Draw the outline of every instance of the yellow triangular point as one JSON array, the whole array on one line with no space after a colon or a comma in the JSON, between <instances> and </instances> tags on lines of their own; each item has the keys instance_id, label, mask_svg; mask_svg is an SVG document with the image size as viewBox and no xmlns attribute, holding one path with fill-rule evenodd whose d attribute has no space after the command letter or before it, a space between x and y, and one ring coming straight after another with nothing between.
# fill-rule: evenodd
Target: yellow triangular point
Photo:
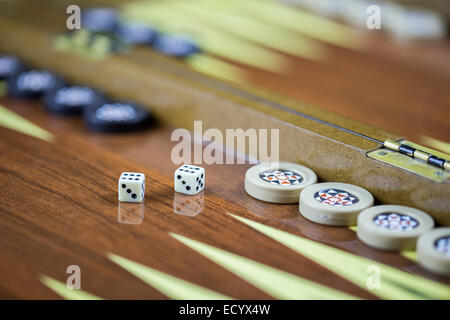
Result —
<instances>
[{"instance_id":1,"label":"yellow triangular point","mask_svg":"<svg viewBox=\"0 0 450 320\"><path fill-rule=\"evenodd\" d=\"M343 47L356 49L361 46L355 30L349 27L303 9L297 7L293 8L274 0L248 0L244 1L234 0L215 0L214 2L226 5L234 11L243 12L248 15L262 20L269 24L271 24L285 28L324 42ZM196 0L199 1L207 1L205 0Z\"/></svg>"},{"instance_id":2,"label":"yellow triangular point","mask_svg":"<svg viewBox=\"0 0 450 320\"><path fill-rule=\"evenodd\" d=\"M191 19L199 20L206 25L214 26L224 32L228 32L236 36L282 52L317 61L323 60L324 51L320 43L312 39L282 28L274 26L262 21L255 20L248 16L243 16L240 11L228 10L227 6L221 7L217 7L209 0L199 2L197 1L172 1L164 3L174 10L180 10L184 15L193 17Z\"/></svg>"},{"instance_id":3,"label":"yellow triangular point","mask_svg":"<svg viewBox=\"0 0 450 320\"><path fill-rule=\"evenodd\" d=\"M211 290L204 288L200 286L165 273L113 254L108 254L109 259L116 263L123 268L154 288L161 292L169 298L179 300L227 300L231 298Z\"/></svg>"},{"instance_id":4,"label":"yellow triangular point","mask_svg":"<svg viewBox=\"0 0 450 320\"><path fill-rule=\"evenodd\" d=\"M69 300L103 300L103 299L91 294L81 290L68 288L65 284L50 277L43 275L40 278L41 282L63 298Z\"/></svg>"},{"instance_id":5,"label":"yellow triangular point","mask_svg":"<svg viewBox=\"0 0 450 320\"><path fill-rule=\"evenodd\" d=\"M316 283L286 272L243 257L185 237L172 233L169 234L187 246L208 258L261 290L278 299L356 299L355 297Z\"/></svg>"},{"instance_id":6,"label":"yellow triangular point","mask_svg":"<svg viewBox=\"0 0 450 320\"><path fill-rule=\"evenodd\" d=\"M53 138L52 134L45 130L37 126L31 122L15 113L4 107L0 105L0 125L9 129L13 130L44 140L48 142L51 142Z\"/></svg>"},{"instance_id":7,"label":"yellow triangular point","mask_svg":"<svg viewBox=\"0 0 450 320\"><path fill-rule=\"evenodd\" d=\"M163 32L173 32L185 34L194 37L199 46L204 52L233 61L275 72L281 72L288 69L288 64L285 57L271 50L242 39L241 38L207 25L197 19L193 19L156 1L138 1L124 5L121 11L121 18L125 21L137 21L157 26Z\"/></svg>"},{"instance_id":8,"label":"yellow triangular point","mask_svg":"<svg viewBox=\"0 0 450 320\"><path fill-rule=\"evenodd\" d=\"M196 70L203 73L219 78L236 83L245 84L249 82L246 79L246 74L245 70L241 68L221 60L208 55L202 54L197 54L185 59L186 63Z\"/></svg>"},{"instance_id":9,"label":"yellow triangular point","mask_svg":"<svg viewBox=\"0 0 450 320\"><path fill-rule=\"evenodd\" d=\"M382 298L391 299L450 299L450 287L400 270L335 248L264 225L251 220L228 213L230 215L267 236L277 241L308 258L366 290ZM379 288L369 289L370 285L374 279L374 270L379 270L380 282Z\"/></svg>"},{"instance_id":10,"label":"yellow triangular point","mask_svg":"<svg viewBox=\"0 0 450 320\"><path fill-rule=\"evenodd\" d=\"M407 250L409 251L401 251L401 255L402 255L407 258L412 260L415 261L417 260L417 255L416 251L412 250Z\"/></svg>"}]
</instances>

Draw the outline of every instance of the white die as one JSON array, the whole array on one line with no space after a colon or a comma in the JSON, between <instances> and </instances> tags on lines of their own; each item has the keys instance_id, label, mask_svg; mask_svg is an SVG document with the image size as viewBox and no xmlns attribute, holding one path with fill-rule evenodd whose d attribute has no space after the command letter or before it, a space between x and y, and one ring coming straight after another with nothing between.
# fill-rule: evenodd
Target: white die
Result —
<instances>
[{"instance_id":1,"label":"white die","mask_svg":"<svg viewBox=\"0 0 450 320\"><path fill-rule=\"evenodd\" d=\"M128 202L140 202L143 200L145 193L145 176L143 173L129 172L123 172L120 177L118 183L118 195L119 201Z\"/></svg>"},{"instance_id":2,"label":"white die","mask_svg":"<svg viewBox=\"0 0 450 320\"><path fill-rule=\"evenodd\" d=\"M205 172L204 168L196 166L188 165L183 165L175 171L174 176L174 188L176 192L178 192L190 195L194 195L198 193L204 189L205 181Z\"/></svg>"}]
</instances>

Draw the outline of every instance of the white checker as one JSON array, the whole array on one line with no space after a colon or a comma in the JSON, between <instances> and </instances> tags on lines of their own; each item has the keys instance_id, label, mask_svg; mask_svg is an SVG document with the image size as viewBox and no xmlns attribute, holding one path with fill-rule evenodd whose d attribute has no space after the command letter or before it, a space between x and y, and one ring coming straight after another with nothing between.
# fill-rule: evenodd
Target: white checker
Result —
<instances>
[{"instance_id":1,"label":"white checker","mask_svg":"<svg viewBox=\"0 0 450 320\"><path fill-rule=\"evenodd\" d=\"M360 240L369 246L385 250L413 250L416 245L417 238L434 227L434 221L429 215L422 211L409 207L397 205L380 205L366 209L359 214L357 221L357 235Z\"/></svg>"},{"instance_id":2,"label":"white checker","mask_svg":"<svg viewBox=\"0 0 450 320\"><path fill-rule=\"evenodd\" d=\"M312 221L320 224L336 226L348 226L355 225L358 214L363 210L373 205L374 199L370 192L360 187L351 184L332 182L322 183L312 185L306 188L300 193L299 208L300 213L306 218Z\"/></svg>"},{"instance_id":3,"label":"white checker","mask_svg":"<svg viewBox=\"0 0 450 320\"><path fill-rule=\"evenodd\" d=\"M440 227L432 230L420 236L417 242L417 250L416 248L418 262L421 266L430 271L445 276L450 276L450 227Z\"/></svg>"},{"instance_id":4,"label":"white checker","mask_svg":"<svg viewBox=\"0 0 450 320\"><path fill-rule=\"evenodd\" d=\"M294 163L282 162L275 164L271 164L265 163L254 166L247 170L245 178L245 191L251 196L259 200L275 203L297 203L301 190L306 187L317 182L317 176L311 169Z\"/></svg>"}]
</instances>

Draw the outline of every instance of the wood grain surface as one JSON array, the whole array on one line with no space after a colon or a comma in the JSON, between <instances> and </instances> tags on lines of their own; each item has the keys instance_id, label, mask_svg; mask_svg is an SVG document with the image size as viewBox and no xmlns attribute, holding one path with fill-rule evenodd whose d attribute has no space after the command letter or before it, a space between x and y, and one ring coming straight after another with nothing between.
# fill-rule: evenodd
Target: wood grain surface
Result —
<instances>
[{"instance_id":1,"label":"wood grain surface","mask_svg":"<svg viewBox=\"0 0 450 320\"><path fill-rule=\"evenodd\" d=\"M434 275L420 267L415 261L399 253L372 249L358 240L353 229L322 226L308 221L298 214L298 205L276 205L255 200L245 193L243 183L248 165L206 165L206 188L203 194L204 210L194 217L177 214L174 210L173 171L178 167L170 161L170 153L174 144L170 139L173 128L164 125L133 134L109 135L87 131L80 117L58 117L46 113L41 102L0 98L0 104L56 136L53 142L48 142L0 126L0 299L57 299L61 297L40 282L40 276L46 275L65 283L68 276L65 269L70 265L79 265L82 271L82 290L106 299L164 299L171 298L143 282L107 258L107 254L113 253L157 270L234 298L245 299L270 299L274 297L175 240L168 232L173 232L361 298L378 299L377 295L311 259L294 251L230 217L226 211L302 237L400 270L450 286L450 279ZM249 83L363 122L421 143L424 135L450 142L450 49L448 40L430 43L394 43L382 36L366 33L361 36L363 50L354 51L325 44L328 59L321 63L284 55L291 67L286 73L278 74L227 61L247 71ZM122 171L143 171L147 177L147 189L141 218L119 206L117 198L117 179ZM39 16L41 29L53 28L55 19L64 23L66 1L46 1L32 1L29 11L12 10L1 15L23 17L43 12L41 4L51 4L52 10L61 10L61 17L48 10L46 20ZM123 0L108 1L100 0L100 4L121 4ZM136 224L123 223L132 219ZM87 7L90 1L80 1ZM141 59L155 54L149 53Z\"/></svg>"},{"instance_id":2,"label":"wood grain surface","mask_svg":"<svg viewBox=\"0 0 450 320\"><path fill-rule=\"evenodd\" d=\"M266 71L231 61L227 62L248 72L248 83L290 97L345 116L389 131L397 135L418 143L424 143L423 137L428 136L448 142L450 141L450 125L447 120L450 116L450 47L448 38L434 41L410 42L392 39L382 33L364 30L359 34L360 50L351 50L321 43L327 57L322 63L276 52L284 57L289 69L279 73ZM36 25L32 18L37 19L41 29L58 26L60 30L64 30L65 10L68 4L78 3L82 9L95 5L90 1L82 0L74 1L29 0L5 3L2 7L4 16L22 18L32 25ZM96 5L119 6L128 1L122 0L95 0Z\"/></svg>"},{"instance_id":3,"label":"wood grain surface","mask_svg":"<svg viewBox=\"0 0 450 320\"><path fill-rule=\"evenodd\" d=\"M312 168L323 181L336 181L356 184L369 190L382 203L393 203L416 207L427 212L435 218L438 223L446 225L450 223L448 212L450 186L447 182L439 183L366 157L367 152L379 147L378 143L362 138L361 134L383 141L388 138L396 140L399 136L306 103L301 99L297 100L272 94L266 90L231 84L200 74L181 62L164 56L144 47L136 47L126 54L110 55L101 60L92 60L80 55L55 50L49 45L54 37L62 32L64 20L60 13L61 6L32 6L25 2L14 3L6 2L7 13L1 13L0 32L6 41L0 44L4 51L16 53L23 59L35 67L49 69L64 77L68 81L90 85L117 99L132 100L152 109L159 120L174 126L192 129L194 120L202 119L205 128L217 128L223 132L229 128L262 128L277 128L282 138L279 156L284 161L297 162ZM397 123L404 121L403 117L388 117L381 106L372 114L366 110L361 112L374 121L390 119ZM339 96L336 101L344 101L340 113L357 114L353 105L344 103L347 98ZM323 78L311 83L312 88L321 90L324 79L329 76L324 71ZM335 84L341 85L346 78L347 72L338 75ZM312 61L293 60L286 56L285 60L294 65ZM437 116L434 122L436 128L440 128L443 117ZM328 88L325 95L333 97L336 88ZM397 95L393 101L401 104L402 95ZM418 118L411 112L407 113L412 115L406 124ZM370 70L369 78L377 74L376 70ZM378 94L369 97L371 101L377 101ZM400 108L392 106L387 109L393 112ZM345 56L338 59L344 62L351 57ZM361 69L364 64L354 65L354 69ZM318 64L320 68L326 67L328 62ZM355 83L363 83L362 79L354 78ZM395 130L397 126L392 122L388 125ZM276 78L267 78L268 82L276 82ZM407 82L414 86L415 77ZM340 126L347 130L338 130L334 125ZM40 29L34 27L39 19ZM351 90L352 95L358 96L357 91ZM366 54L366 62L373 60ZM326 125L320 121L327 121L333 125ZM16 33L9 33L9 29L15 29ZM321 120L315 122L310 116ZM389 74L383 81L389 81ZM12 10L14 14L10 15L8 10ZM383 65L391 63L384 60ZM348 130L358 133L352 135ZM288 79L291 84L296 81Z\"/></svg>"},{"instance_id":4,"label":"wood grain surface","mask_svg":"<svg viewBox=\"0 0 450 320\"><path fill-rule=\"evenodd\" d=\"M83 290L107 299L144 298L162 299L166 297L109 261L105 255L111 252L180 278L236 298L265 299L270 296L174 240L166 233L174 232L237 254L362 298L377 298L371 294L325 268L238 222L224 212L230 212L388 265L450 285L450 280L426 272L413 261L399 254L372 249L361 243L351 229L321 226L310 222L299 216L297 205L279 205L260 202L247 195L243 188L243 178L248 165L206 166L207 178L204 194L204 210L197 216L191 217L175 214L173 208L174 194L172 176L175 166L170 160L170 152L173 144L170 140L171 129L166 127L153 128L140 133L121 135L98 134L87 131L80 119L51 116L45 113L41 104L18 100L0 99L0 103L20 115L54 134L55 142L47 142L0 127L0 182L2 218L0 222L0 290L2 298L57 298L56 294L40 283L39 276L45 274L65 283L67 266L74 264L81 266ZM118 224L117 179L122 171L137 171L146 173L148 186L142 225Z\"/></svg>"}]
</instances>

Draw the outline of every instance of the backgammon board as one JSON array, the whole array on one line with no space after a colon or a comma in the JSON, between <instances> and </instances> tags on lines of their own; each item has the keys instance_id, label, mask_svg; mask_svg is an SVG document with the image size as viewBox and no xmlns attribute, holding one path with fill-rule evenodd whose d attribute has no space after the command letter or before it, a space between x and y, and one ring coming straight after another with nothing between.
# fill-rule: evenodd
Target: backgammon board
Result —
<instances>
[{"instance_id":1,"label":"backgammon board","mask_svg":"<svg viewBox=\"0 0 450 320\"><path fill-rule=\"evenodd\" d=\"M179 141L173 138L175 130L196 131L199 120L204 131L212 128L226 136L227 129L279 129L279 160L306 166L316 173L318 181L354 184L371 192L376 205L403 205L427 212L438 227L450 226L450 171L390 149L382 142L391 141L448 161L450 65L448 39L425 43L404 44L390 41L383 35L360 32L333 20L331 27L346 34L339 43L313 32L306 35L265 23L266 29L279 34L267 34L267 46L262 45L255 34L242 35L238 30L210 21L204 13L215 8L200 0L185 6L178 1L42 1L0 1L0 52L17 57L30 68L50 70L69 83L93 87L112 100L131 101L151 111L154 122L143 129L122 133L100 132L87 128L82 116L66 116L49 113L45 100L13 97L6 87L0 101L0 261L0 299L161 299L204 300L246 299L450 299L450 278L421 266L415 250L379 250L359 240L356 226L331 226L310 221L299 212L299 204L280 204L258 200L248 194L244 185L247 170L258 162L250 148L224 140L224 147L215 149L215 159L227 159L226 163L207 164L194 160L183 162L205 168L205 189L194 197L174 191L174 173L183 163L174 163L173 153ZM185 59L170 57L149 46L128 46L115 52L75 48L66 26L67 6L75 3L83 10L100 6L115 8L131 19L148 18L166 32L192 18L201 22L189 24L187 30L198 36L200 50ZM145 197L141 203L118 202L118 180L123 171L145 174ZM234 16L225 3L216 3L222 18L242 26L255 27L257 19L249 13ZM193 134L187 143L190 149L202 153L212 144ZM279 14L297 10L275 1L264 0L262 4L279 8ZM303 45L282 47L282 37L297 39ZM290 184L302 183L300 176L283 172L294 177ZM197 31L206 24L211 26L211 32ZM173 14L172 24L161 22ZM230 41L221 45L211 39Z\"/></svg>"}]
</instances>

